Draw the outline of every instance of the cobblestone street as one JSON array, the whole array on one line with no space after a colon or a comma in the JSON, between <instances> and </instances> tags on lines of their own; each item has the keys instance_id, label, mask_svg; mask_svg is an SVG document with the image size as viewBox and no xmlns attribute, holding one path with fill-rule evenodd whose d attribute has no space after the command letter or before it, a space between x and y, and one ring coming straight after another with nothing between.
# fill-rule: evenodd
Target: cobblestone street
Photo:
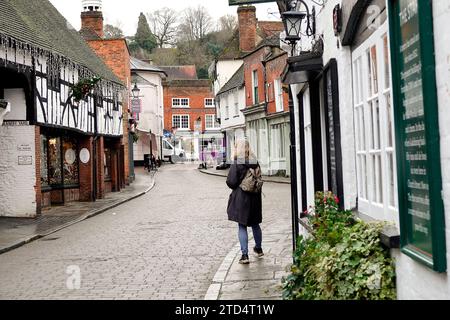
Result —
<instances>
[{"instance_id":1,"label":"cobblestone street","mask_svg":"<svg viewBox=\"0 0 450 320\"><path fill-rule=\"evenodd\" d=\"M226 208L229 192L223 177L204 175L197 170L195 165L164 166L156 175L156 186L151 192L132 201L12 251L0 255L0 299L203 299L225 257L235 248L237 241L237 228L235 223L227 221ZM264 192L264 221L262 226L264 230L273 225L280 229L280 223L285 225L289 222L290 186L286 184L265 183ZM80 271L81 281L79 290L76 281L72 282L74 271Z\"/></svg>"}]
</instances>

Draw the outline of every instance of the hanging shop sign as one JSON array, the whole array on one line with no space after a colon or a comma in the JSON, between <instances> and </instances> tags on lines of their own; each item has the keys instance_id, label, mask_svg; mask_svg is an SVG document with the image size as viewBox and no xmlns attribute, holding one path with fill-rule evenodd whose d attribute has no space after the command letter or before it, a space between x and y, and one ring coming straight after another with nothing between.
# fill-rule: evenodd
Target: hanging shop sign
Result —
<instances>
[{"instance_id":1,"label":"hanging shop sign","mask_svg":"<svg viewBox=\"0 0 450 320\"><path fill-rule=\"evenodd\" d=\"M432 12L431 1L411 0L389 0L392 66L396 131L400 220L402 252L439 272L446 272L445 225L442 192L437 94L435 71Z\"/></svg>"},{"instance_id":2,"label":"hanging shop sign","mask_svg":"<svg viewBox=\"0 0 450 320\"><path fill-rule=\"evenodd\" d=\"M142 112L142 106L141 99L132 99L131 102L132 113L135 114L137 113L138 114Z\"/></svg>"},{"instance_id":3,"label":"hanging shop sign","mask_svg":"<svg viewBox=\"0 0 450 320\"><path fill-rule=\"evenodd\" d=\"M254 4L263 3L274 2L278 2L275 0L229 0L229 5L232 6L243 5Z\"/></svg>"}]
</instances>

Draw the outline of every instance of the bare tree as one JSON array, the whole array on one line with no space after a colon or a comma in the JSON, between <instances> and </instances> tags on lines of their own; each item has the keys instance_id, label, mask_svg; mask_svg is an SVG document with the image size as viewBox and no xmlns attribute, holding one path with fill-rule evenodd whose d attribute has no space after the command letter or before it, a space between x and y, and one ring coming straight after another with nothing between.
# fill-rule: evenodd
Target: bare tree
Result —
<instances>
[{"instance_id":1,"label":"bare tree","mask_svg":"<svg viewBox=\"0 0 450 320\"><path fill-rule=\"evenodd\" d=\"M199 40L205 37L211 30L213 26L213 21L209 13L206 8L202 6L198 6L196 9L191 7L185 10L184 15L184 22L180 26L180 31L183 38L187 38L188 41Z\"/></svg>"},{"instance_id":2,"label":"bare tree","mask_svg":"<svg viewBox=\"0 0 450 320\"><path fill-rule=\"evenodd\" d=\"M236 16L229 14L226 15L221 17L218 24L219 31L223 31L230 32L234 31L237 26L237 20Z\"/></svg>"},{"instance_id":3,"label":"bare tree","mask_svg":"<svg viewBox=\"0 0 450 320\"><path fill-rule=\"evenodd\" d=\"M178 13L174 10L166 7L156 11L152 13L148 13L147 16L151 30L157 39L158 48L162 48L166 45L171 46L175 44L175 39L177 32L177 28L178 20L177 15Z\"/></svg>"}]
</instances>

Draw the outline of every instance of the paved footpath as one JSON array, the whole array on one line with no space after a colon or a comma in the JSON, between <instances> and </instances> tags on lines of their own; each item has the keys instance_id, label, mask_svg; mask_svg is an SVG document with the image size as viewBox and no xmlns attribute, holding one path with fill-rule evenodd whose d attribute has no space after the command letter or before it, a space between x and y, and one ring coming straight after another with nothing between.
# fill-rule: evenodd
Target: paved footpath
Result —
<instances>
[{"instance_id":1,"label":"paved footpath","mask_svg":"<svg viewBox=\"0 0 450 320\"><path fill-rule=\"evenodd\" d=\"M0 299L194 299L204 299L213 282L217 288L218 270L226 265L224 258L236 252L237 226L226 219L226 204L230 193L222 178L202 174L192 165L165 166L156 176L156 184L151 192L106 212L71 226L14 250L0 255ZM238 295L252 290L244 276L253 270L260 270L266 279L272 271L265 272L266 262L272 261L277 270L281 270L279 258L284 255L286 260L290 255L279 240L277 234L289 237L289 228L282 229L289 217L290 185L266 184L264 201L265 219L263 226L267 256L263 259L248 266L232 266L226 271L227 276L240 273L243 279L225 278L222 287L221 298L239 299ZM275 298L280 295L271 292L277 282L274 270L273 287L266 283L253 291L260 292L268 291L268 298ZM247 284L240 288L236 283Z\"/></svg>"}]
</instances>

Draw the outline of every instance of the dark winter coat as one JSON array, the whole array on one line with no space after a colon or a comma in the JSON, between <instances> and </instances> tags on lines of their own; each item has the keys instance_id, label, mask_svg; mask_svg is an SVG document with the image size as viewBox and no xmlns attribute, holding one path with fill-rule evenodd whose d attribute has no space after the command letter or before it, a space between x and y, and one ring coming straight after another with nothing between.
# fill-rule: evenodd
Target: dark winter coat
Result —
<instances>
[{"instance_id":1,"label":"dark winter coat","mask_svg":"<svg viewBox=\"0 0 450 320\"><path fill-rule=\"evenodd\" d=\"M236 222L245 226L253 226L262 223L262 198L261 193L253 193L245 192L239 187L249 168L256 169L260 164L237 164L235 163L231 165L226 184L233 190L229 198L228 207L227 211L229 220Z\"/></svg>"}]
</instances>

